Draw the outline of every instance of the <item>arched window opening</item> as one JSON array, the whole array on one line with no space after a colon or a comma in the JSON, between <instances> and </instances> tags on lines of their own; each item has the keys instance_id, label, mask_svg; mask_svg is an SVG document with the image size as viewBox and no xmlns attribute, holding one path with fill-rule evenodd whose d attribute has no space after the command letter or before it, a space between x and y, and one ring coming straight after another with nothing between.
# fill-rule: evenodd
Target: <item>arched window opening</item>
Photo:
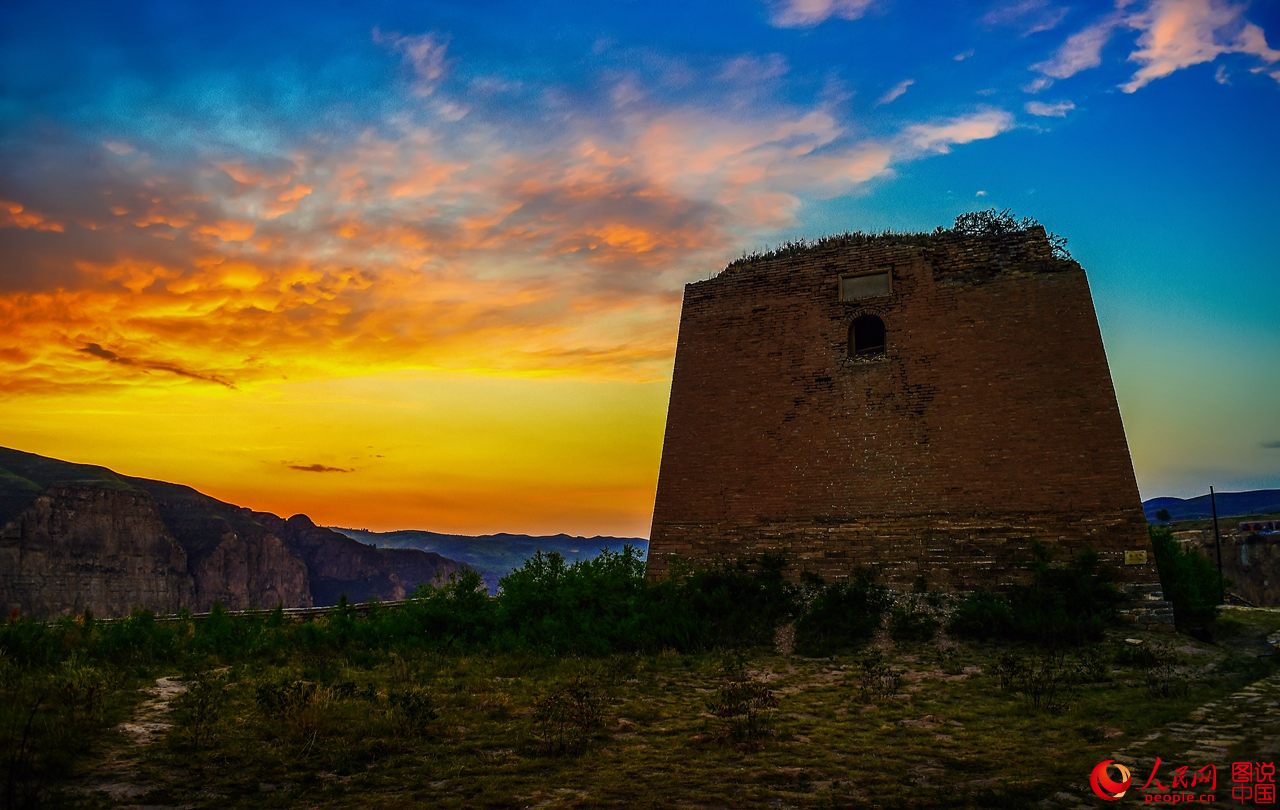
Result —
<instances>
[{"instance_id":1,"label":"arched window opening","mask_svg":"<svg viewBox=\"0 0 1280 810\"><path fill-rule=\"evenodd\" d=\"M886 329L883 321L875 315L863 314L853 320L849 333L849 353L851 357L864 358L874 357L883 355L886 350Z\"/></svg>"}]
</instances>

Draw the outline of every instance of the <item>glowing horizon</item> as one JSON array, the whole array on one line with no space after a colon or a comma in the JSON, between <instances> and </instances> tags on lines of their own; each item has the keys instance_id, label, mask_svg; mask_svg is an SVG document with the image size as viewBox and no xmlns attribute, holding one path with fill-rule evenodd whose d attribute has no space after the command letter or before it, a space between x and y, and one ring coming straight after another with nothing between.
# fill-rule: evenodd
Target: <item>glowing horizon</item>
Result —
<instances>
[{"instance_id":1,"label":"glowing horizon","mask_svg":"<svg viewBox=\"0 0 1280 810\"><path fill-rule=\"evenodd\" d=\"M1271 142L1280 120L1279 10L1210 0L1138 0L1128 3L989 2L978 9L942 8L926 31L901 3L783 1L708 8L498 4L482 18L462 5L324 11L298 4L255 9L252 26L236 8L57 9L14 3L2 10L6 97L0 105L0 445L192 486L219 499L286 515L304 511L321 524L479 533L498 531L647 536L683 286L762 246L846 229L928 231L969 209L1006 206L1063 234L1088 271L1143 497L1280 485L1279 379L1280 328L1264 303L1280 299L1280 282L1264 236L1277 220L1280 159Z\"/></svg>"}]
</instances>

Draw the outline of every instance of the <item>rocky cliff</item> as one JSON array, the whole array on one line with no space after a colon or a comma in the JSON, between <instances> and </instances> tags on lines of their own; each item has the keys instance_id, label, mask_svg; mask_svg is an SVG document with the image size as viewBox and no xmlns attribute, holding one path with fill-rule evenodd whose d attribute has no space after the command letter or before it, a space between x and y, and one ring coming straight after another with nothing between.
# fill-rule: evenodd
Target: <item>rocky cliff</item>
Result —
<instances>
[{"instance_id":1,"label":"rocky cliff","mask_svg":"<svg viewBox=\"0 0 1280 810\"><path fill-rule=\"evenodd\" d=\"M104 468L73 464L0 447L0 609L43 617L90 610L101 616L120 615L140 606L165 614L185 607L201 611L219 602L230 609L333 604L345 593L352 600L403 598L420 585L446 580L465 566L434 553L374 548L313 524L305 515L285 519L215 500L185 486L119 475Z\"/></svg>"},{"instance_id":2,"label":"rocky cliff","mask_svg":"<svg viewBox=\"0 0 1280 810\"><path fill-rule=\"evenodd\" d=\"M0 529L0 590L4 607L43 616L85 611L86 607L101 615L125 613L138 603L166 613L193 604L194 588L185 551L162 522L153 502L143 493L69 484L53 486L35 496L30 506Z\"/></svg>"}]
</instances>

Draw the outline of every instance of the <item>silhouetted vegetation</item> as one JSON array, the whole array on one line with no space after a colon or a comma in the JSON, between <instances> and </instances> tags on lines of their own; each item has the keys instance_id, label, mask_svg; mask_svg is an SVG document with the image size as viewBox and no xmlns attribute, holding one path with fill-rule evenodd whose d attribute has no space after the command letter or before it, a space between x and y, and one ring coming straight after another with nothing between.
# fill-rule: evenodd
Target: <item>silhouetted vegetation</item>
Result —
<instances>
[{"instance_id":1,"label":"silhouetted vegetation","mask_svg":"<svg viewBox=\"0 0 1280 810\"><path fill-rule=\"evenodd\" d=\"M990 209L963 213L957 217L951 228L938 227L933 232L903 232L888 230L878 233L851 231L825 236L815 239L798 239L785 242L775 247L744 255L728 265L728 269L761 261L790 257L815 249L872 244L879 242L928 246L940 239L955 238L995 238L1026 233L1044 227L1032 217L1016 218L1009 209ZM1044 229L1053 257L1062 260L1071 260L1066 238Z\"/></svg>"},{"instance_id":2,"label":"silhouetted vegetation","mask_svg":"<svg viewBox=\"0 0 1280 810\"><path fill-rule=\"evenodd\" d=\"M859 661L857 667L857 680L860 698L863 703L890 698L899 693L904 673L903 669L890 663L881 651L873 651L863 656Z\"/></svg>"},{"instance_id":3,"label":"silhouetted vegetation","mask_svg":"<svg viewBox=\"0 0 1280 810\"><path fill-rule=\"evenodd\" d=\"M931 593L929 594L909 594L893 605L889 615L889 632L894 641L903 642L909 641L924 642L933 639L937 634L941 626L940 616L942 605L941 594Z\"/></svg>"},{"instance_id":4,"label":"silhouetted vegetation","mask_svg":"<svg viewBox=\"0 0 1280 810\"><path fill-rule=\"evenodd\" d=\"M322 664L337 652L358 660L378 658L393 650L513 651L600 656L617 653L675 651L686 653L770 644L779 626L794 621L797 651L807 655L826 655L858 649L876 634L888 613L890 633L895 640L927 641L936 634L943 611L938 596L910 594L891 607L889 594L868 569L859 569L847 580L829 583L809 576L799 585L784 579L782 559L768 556L696 568L676 568L670 578L654 585L644 580L644 563L633 549L568 564L557 554L538 554L502 581L498 597L489 597L478 574L469 570L438 588L421 588L406 605L357 611L344 600L329 615L289 621L281 611L235 616L218 607L198 620L186 613L162 622L144 610L122 620L100 621L88 615L46 623L23 619L0 625L0 649L4 665L20 672L72 666L141 672L162 663L193 671L240 662L282 662L296 655ZM948 626L958 636L1075 643L1094 637L1114 618L1121 596L1095 554L1083 553L1069 564L1053 564L1043 555L1035 567L1033 583L1003 592L977 591L962 599ZM1181 592L1204 597L1201 578L1182 588L1165 584L1176 604L1185 605ZM1173 558L1179 565L1194 565L1182 557Z\"/></svg>"},{"instance_id":5,"label":"silhouetted vegetation","mask_svg":"<svg viewBox=\"0 0 1280 810\"><path fill-rule=\"evenodd\" d=\"M1216 608L1225 589L1225 584L1211 559L1191 549L1186 549L1173 537L1172 530L1166 527L1151 526L1149 530L1164 596L1172 605L1177 628L1183 632L1201 633L1215 620Z\"/></svg>"},{"instance_id":6,"label":"silhouetted vegetation","mask_svg":"<svg viewBox=\"0 0 1280 810\"><path fill-rule=\"evenodd\" d=\"M720 723L715 735L718 740L758 745L768 736L770 720L779 705L778 698L772 689L748 672L745 660L739 656L728 656L723 662L723 674L719 686L714 695L707 703L707 711Z\"/></svg>"},{"instance_id":7,"label":"silhouetted vegetation","mask_svg":"<svg viewBox=\"0 0 1280 810\"><path fill-rule=\"evenodd\" d=\"M580 673L565 683L554 685L539 695L534 705L533 716L534 734L543 752L549 754L576 754L582 752L603 727L605 706L607 701L603 685L589 675Z\"/></svg>"},{"instance_id":8,"label":"silhouetted vegetation","mask_svg":"<svg viewBox=\"0 0 1280 810\"><path fill-rule=\"evenodd\" d=\"M856 649L871 639L880 626L889 601L887 590L875 582L874 576L869 569L858 569L848 581L826 584L815 578L810 581L811 596L807 608L796 622L796 650L804 655L828 655Z\"/></svg>"},{"instance_id":9,"label":"silhouetted vegetation","mask_svg":"<svg viewBox=\"0 0 1280 810\"><path fill-rule=\"evenodd\" d=\"M297 618L280 611L159 619L144 613L108 623L88 616L43 624L22 619L0 626L0 746L5 807L50 805L94 806L67 781L78 768L138 792L138 804L217 806L347 806L357 803L487 806L540 801L580 784L592 806L633 806L642 796L663 803L746 805L812 785L836 806L851 794L843 779L874 780L887 769L905 772L939 756L938 734L948 735L946 787L910 785L910 798L988 806L1022 806L1028 776L1022 772L993 787L988 753L1027 762L1051 744L1085 773L1105 732L1095 718L1142 733L1272 670L1274 664L1206 647L1181 661L1161 647L1091 645L1064 650L1042 642L1090 636L1113 608L1111 583L1092 557L1056 565L1042 558L1032 585L1006 593L979 593L963 601L956 624L988 622L996 644L936 640L947 602L928 593L891 596L866 570L843 582L786 581L780 560L768 557L676 571L670 581L646 584L639 560L629 552L571 564L551 555L537 557L506 579L496 599L471 572L398 606L341 605L324 615ZM152 745L106 729L128 718L152 736ZM791 624L800 656L772 651ZM1040 796L1059 776L1044 770L1032 779ZM1271 614L1247 614L1238 623L1272 621ZM885 728L893 728L894 746L884 747ZM1249 632L1274 633L1274 623Z\"/></svg>"},{"instance_id":10,"label":"silhouetted vegetation","mask_svg":"<svg viewBox=\"0 0 1280 810\"><path fill-rule=\"evenodd\" d=\"M1050 646L1079 644L1099 638L1108 625L1115 621L1124 598L1114 583L1110 571L1101 565L1096 552L1084 551L1068 564L1053 564L1042 547L1036 547L1037 558L1031 584L1015 586L1005 591L978 590L967 595L957 606L949 624L949 631L956 636L981 639L999 638L1034 642Z\"/></svg>"}]
</instances>

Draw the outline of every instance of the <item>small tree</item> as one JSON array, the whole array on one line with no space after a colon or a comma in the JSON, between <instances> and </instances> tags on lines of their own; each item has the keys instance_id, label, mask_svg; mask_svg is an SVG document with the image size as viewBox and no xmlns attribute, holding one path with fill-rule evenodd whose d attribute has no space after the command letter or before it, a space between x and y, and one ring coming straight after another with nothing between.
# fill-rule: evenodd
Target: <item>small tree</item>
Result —
<instances>
[{"instance_id":1,"label":"small tree","mask_svg":"<svg viewBox=\"0 0 1280 810\"><path fill-rule=\"evenodd\" d=\"M1172 604L1176 628L1187 633L1203 628L1214 621L1220 595L1225 592L1225 583L1208 557L1180 546L1169 528L1151 526L1150 534L1165 598Z\"/></svg>"},{"instance_id":2,"label":"small tree","mask_svg":"<svg viewBox=\"0 0 1280 810\"><path fill-rule=\"evenodd\" d=\"M1025 217L1020 220L1014 217L1010 209L999 210L992 208L984 210L969 212L957 216L951 230L955 233L970 236L997 236L1024 233L1034 228L1044 228L1038 221L1030 217ZM1067 248L1066 238L1045 230L1052 254L1055 258L1068 260L1072 258Z\"/></svg>"}]
</instances>

